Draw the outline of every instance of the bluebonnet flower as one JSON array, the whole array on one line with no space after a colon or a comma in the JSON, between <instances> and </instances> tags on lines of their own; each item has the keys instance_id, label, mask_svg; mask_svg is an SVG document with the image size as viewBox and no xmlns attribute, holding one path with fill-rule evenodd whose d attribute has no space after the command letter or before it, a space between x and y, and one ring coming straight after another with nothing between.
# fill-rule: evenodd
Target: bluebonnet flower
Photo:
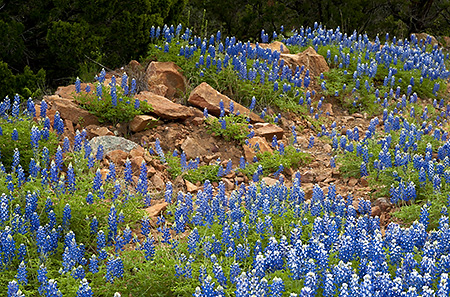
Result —
<instances>
[{"instance_id":1,"label":"bluebonnet flower","mask_svg":"<svg viewBox=\"0 0 450 297\"><path fill-rule=\"evenodd\" d=\"M70 221L72 216L71 213L71 209L69 204L66 204L63 210L63 221L62 225L63 229L68 229L70 225Z\"/></svg>"},{"instance_id":2,"label":"bluebonnet flower","mask_svg":"<svg viewBox=\"0 0 450 297\"><path fill-rule=\"evenodd\" d=\"M117 228L118 222L117 215L117 211L114 204L112 204L110 210L108 217L108 231L109 229L108 236L108 242L111 242L117 235Z\"/></svg>"},{"instance_id":3,"label":"bluebonnet flower","mask_svg":"<svg viewBox=\"0 0 450 297\"><path fill-rule=\"evenodd\" d=\"M314 145L314 140L315 140L314 136L311 136L309 140L308 147L308 149L312 148Z\"/></svg>"},{"instance_id":4,"label":"bluebonnet flower","mask_svg":"<svg viewBox=\"0 0 450 297\"><path fill-rule=\"evenodd\" d=\"M19 137L18 132L16 128L14 128L12 132L11 137L12 141L17 141Z\"/></svg>"},{"instance_id":5,"label":"bluebonnet flower","mask_svg":"<svg viewBox=\"0 0 450 297\"><path fill-rule=\"evenodd\" d=\"M23 284L24 285L28 284L27 274L27 270L24 262L22 261L19 266L17 270L17 274L16 277L19 284Z\"/></svg>"},{"instance_id":6,"label":"bluebonnet flower","mask_svg":"<svg viewBox=\"0 0 450 297\"><path fill-rule=\"evenodd\" d=\"M156 152L159 156L162 163L165 163L166 161L164 153L160 145L160 142L158 138L157 138L155 142L155 148Z\"/></svg>"},{"instance_id":7,"label":"bluebonnet flower","mask_svg":"<svg viewBox=\"0 0 450 297\"><path fill-rule=\"evenodd\" d=\"M274 278L271 285L270 286L270 290L271 296L276 297L280 297L282 296L284 291L285 291L284 281L280 278L278 277L274 277Z\"/></svg>"},{"instance_id":8,"label":"bluebonnet flower","mask_svg":"<svg viewBox=\"0 0 450 297\"><path fill-rule=\"evenodd\" d=\"M10 281L8 284L7 296L10 297L23 297L26 295L23 295L23 294L19 288L19 283L18 285L17 281L13 280L14 281Z\"/></svg>"}]
</instances>

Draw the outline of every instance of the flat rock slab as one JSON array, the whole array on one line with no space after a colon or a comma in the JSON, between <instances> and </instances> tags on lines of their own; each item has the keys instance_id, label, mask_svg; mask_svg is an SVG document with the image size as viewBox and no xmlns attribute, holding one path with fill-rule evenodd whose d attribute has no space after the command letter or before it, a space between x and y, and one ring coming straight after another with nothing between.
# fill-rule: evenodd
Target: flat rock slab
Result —
<instances>
[{"instance_id":1,"label":"flat rock slab","mask_svg":"<svg viewBox=\"0 0 450 297\"><path fill-rule=\"evenodd\" d=\"M207 108L208 112L213 115L219 116L221 111L220 108L220 102L223 101L224 105L225 114L230 114L229 106L232 101L234 105L234 112L238 112L241 114L249 117L251 122L264 122L259 116L243 106L217 91L204 81L192 91L190 95L188 100L189 104L193 105L202 109Z\"/></svg>"},{"instance_id":2,"label":"flat rock slab","mask_svg":"<svg viewBox=\"0 0 450 297\"><path fill-rule=\"evenodd\" d=\"M134 149L139 147L139 145L127 139L122 137L112 136L99 136L93 138L89 141L93 152L95 157L97 149L99 145L103 145L104 155L106 155L110 152L116 150L120 150L129 153Z\"/></svg>"},{"instance_id":3,"label":"flat rock slab","mask_svg":"<svg viewBox=\"0 0 450 297\"><path fill-rule=\"evenodd\" d=\"M263 123L265 124L259 124L255 125L255 135L265 137L267 141L272 141L274 135L275 136L276 136L278 140L282 139L284 132L282 128L273 124L267 123Z\"/></svg>"},{"instance_id":4,"label":"flat rock slab","mask_svg":"<svg viewBox=\"0 0 450 297\"><path fill-rule=\"evenodd\" d=\"M79 124L84 127L91 125L99 125L98 118L90 113L89 111L82 109L75 103L70 99L63 98L57 95L53 95L51 96L46 96L45 99L47 102L51 103L53 110L59 111L61 118L65 120L70 120L74 125Z\"/></svg>"},{"instance_id":5,"label":"flat rock slab","mask_svg":"<svg viewBox=\"0 0 450 297\"><path fill-rule=\"evenodd\" d=\"M181 104L175 103L164 97L148 91L144 91L135 96L140 100L148 102L152 107L154 111L151 112L162 118L171 120L180 119L185 119L194 116L194 114L190 108Z\"/></svg>"}]
</instances>

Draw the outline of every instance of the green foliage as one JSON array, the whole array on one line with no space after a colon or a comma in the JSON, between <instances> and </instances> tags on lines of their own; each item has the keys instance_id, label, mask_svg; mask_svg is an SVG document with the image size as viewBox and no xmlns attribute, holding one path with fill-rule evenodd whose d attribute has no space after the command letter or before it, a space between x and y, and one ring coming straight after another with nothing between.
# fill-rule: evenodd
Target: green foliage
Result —
<instances>
[{"instance_id":1,"label":"green foliage","mask_svg":"<svg viewBox=\"0 0 450 297\"><path fill-rule=\"evenodd\" d=\"M126 0L118 2L110 1L84 1L80 0L70 1L27 1L26 5L20 0L13 0L2 3L0 13L0 60L8 63L15 73L19 73L26 66L30 66L32 70L36 71L42 68L46 70L49 81L52 87L71 82L76 76L80 76L83 67L87 64L91 67L101 64L111 69L122 66L132 59L138 59L145 54L149 40L149 32L152 25L161 27L165 24L177 24L181 12L188 0L170 0L166 1L152 0ZM13 92L20 92L15 88Z\"/></svg>"},{"instance_id":2,"label":"green foliage","mask_svg":"<svg viewBox=\"0 0 450 297\"><path fill-rule=\"evenodd\" d=\"M290 168L295 169L308 164L313 160L309 154L297 150L292 146L286 146L284 154L282 154L277 150L272 152L268 152L258 153L256 156L259 162L252 163L247 165L244 169L239 170L249 177L250 177L254 174L257 169L260 164L263 169L263 175L266 176L277 171L279 167L279 165L283 165L284 169Z\"/></svg>"},{"instance_id":3,"label":"green foliage","mask_svg":"<svg viewBox=\"0 0 450 297\"><path fill-rule=\"evenodd\" d=\"M83 108L89 111L98 118L101 123L108 122L112 123L114 125L118 123L129 122L137 115L152 111L152 107L145 101L140 101L138 110L135 107L135 100L139 100L124 95L120 87L117 87L116 97L117 95L116 106L113 105L112 95L109 87L102 85L103 93L101 98L97 97L94 92L87 93L82 91L74 96L75 101Z\"/></svg>"},{"instance_id":4,"label":"green foliage","mask_svg":"<svg viewBox=\"0 0 450 297\"><path fill-rule=\"evenodd\" d=\"M241 115L237 116L233 114L229 114L219 119L215 117L208 117L206 121L208 131L213 134L217 136L222 136L225 140L229 141L234 139L235 140L242 144L247 137L249 132L248 127L248 123L245 117ZM226 125L224 130L222 127L222 122L220 121L225 121Z\"/></svg>"},{"instance_id":5,"label":"green foliage","mask_svg":"<svg viewBox=\"0 0 450 297\"><path fill-rule=\"evenodd\" d=\"M0 101L7 96L12 97L17 93L26 98L33 96L40 96L44 90L46 72L42 69L35 73L31 70L29 66L25 66L23 72L18 74L14 74L8 66L8 64L0 60L0 81L2 82L2 86L0 90Z\"/></svg>"},{"instance_id":6,"label":"green foliage","mask_svg":"<svg viewBox=\"0 0 450 297\"><path fill-rule=\"evenodd\" d=\"M28 117L19 117L15 120L11 116L10 119L0 118L0 126L4 134L0 136L0 145L1 161L9 173L13 162L14 151L17 147L20 153L20 164L25 171L28 171L28 169L31 158L34 158L37 162L42 151L33 151L30 140L31 129L34 125L41 129L43 128L43 123L34 121ZM41 149L46 146L49 150L50 156L54 154L58 145L59 140L55 132L50 131L48 140L41 139L39 142ZM18 141L13 141L11 136L14 129L16 129L18 133Z\"/></svg>"},{"instance_id":7,"label":"green foliage","mask_svg":"<svg viewBox=\"0 0 450 297\"><path fill-rule=\"evenodd\" d=\"M189 181L193 183L201 182L202 183L208 180L211 182L218 182L222 179L218 174L220 165L216 164L217 165L202 165L195 169L191 169L183 168L180 161L180 157L174 156L167 154L166 159L168 166L167 170L173 179L174 179L181 175L184 179Z\"/></svg>"}]
</instances>

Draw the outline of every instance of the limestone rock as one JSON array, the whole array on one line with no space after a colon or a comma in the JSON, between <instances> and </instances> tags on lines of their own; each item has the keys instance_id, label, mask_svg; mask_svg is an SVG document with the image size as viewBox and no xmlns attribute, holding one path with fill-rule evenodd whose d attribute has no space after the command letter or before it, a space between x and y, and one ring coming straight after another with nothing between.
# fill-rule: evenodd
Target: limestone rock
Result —
<instances>
[{"instance_id":1,"label":"limestone rock","mask_svg":"<svg viewBox=\"0 0 450 297\"><path fill-rule=\"evenodd\" d=\"M213 88L205 82L203 82L192 91L189 97L188 102L193 105L201 109L207 108L208 112L213 115L218 116L220 115L220 101L223 101L225 109L225 114L229 114L231 112L229 110L230 102L233 102L234 106L234 111L235 113L239 111L240 113L249 117L252 122L263 122L263 120L256 114L251 111L245 107L235 102L226 96L222 94Z\"/></svg>"},{"instance_id":2,"label":"limestone rock","mask_svg":"<svg viewBox=\"0 0 450 297\"><path fill-rule=\"evenodd\" d=\"M110 152L114 150L120 150L124 151L128 153L133 149L139 146L139 145L133 142L122 137L112 136L100 136L92 138L89 142L92 148L92 151L95 156L97 149L99 145L103 145L104 154L106 155Z\"/></svg>"},{"instance_id":3,"label":"limestone rock","mask_svg":"<svg viewBox=\"0 0 450 297\"><path fill-rule=\"evenodd\" d=\"M129 127L132 132L138 132L142 131L146 129L155 127L158 120L155 118L151 116L147 115L136 115L132 121L130 122Z\"/></svg>"},{"instance_id":4,"label":"limestone rock","mask_svg":"<svg viewBox=\"0 0 450 297\"><path fill-rule=\"evenodd\" d=\"M157 93L161 92L161 87L158 85L163 85L167 87L167 89L164 93L165 97L170 98L168 99L179 98L186 90L186 80L183 75L179 71L179 67L175 63L171 62L157 62L155 61L150 63L146 71L147 78L149 90L153 91L154 88Z\"/></svg>"},{"instance_id":5,"label":"limestone rock","mask_svg":"<svg viewBox=\"0 0 450 297\"><path fill-rule=\"evenodd\" d=\"M266 140L265 138L257 136L254 137L250 139L249 140L249 145L245 144L243 145L244 153L245 158L247 162L251 162L258 152L267 152L265 151L271 152L273 151L269 144ZM259 149L258 150L256 144L258 144Z\"/></svg>"},{"instance_id":6,"label":"limestone rock","mask_svg":"<svg viewBox=\"0 0 450 297\"><path fill-rule=\"evenodd\" d=\"M153 109L152 113L153 113L162 118L171 120L178 119L185 119L190 117L194 115L192 111L186 106L179 104L175 103L164 97L158 95L152 92L144 91L135 96L142 101L147 101L151 105Z\"/></svg>"},{"instance_id":7,"label":"limestone rock","mask_svg":"<svg viewBox=\"0 0 450 297\"><path fill-rule=\"evenodd\" d=\"M329 67L324 57L318 54L312 47L308 47L305 51L297 54L281 54L281 59L283 59L291 68L293 71L298 65L299 67L303 66L310 71L310 76L313 77L318 76L322 73L329 71Z\"/></svg>"}]
</instances>

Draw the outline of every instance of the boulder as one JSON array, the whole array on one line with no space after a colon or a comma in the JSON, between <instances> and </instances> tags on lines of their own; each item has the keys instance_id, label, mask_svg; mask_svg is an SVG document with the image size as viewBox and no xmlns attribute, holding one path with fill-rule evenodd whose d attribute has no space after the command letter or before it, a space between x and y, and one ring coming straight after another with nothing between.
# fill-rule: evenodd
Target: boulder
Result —
<instances>
[{"instance_id":1,"label":"boulder","mask_svg":"<svg viewBox=\"0 0 450 297\"><path fill-rule=\"evenodd\" d=\"M156 126L158 120L155 118L151 116L147 115L136 115L132 121L130 122L129 127L132 132L138 132L142 131L146 129L152 128Z\"/></svg>"},{"instance_id":2,"label":"boulder","mask_svg":"<svg viewBox=\"0 0 450 297\"><path fill-rule=\"evenodd\" d=\"M179 104L175 103L164 97L158 95L152 92L144 91L135 96L142 101L147 101L151 105L153 109L152 113L153 113L162 118L171 120L178 119L186 119L194 115L192 111L186 106Z\"/></svg>"},{"instance_id":3,"label":"boulder","mask_svg":"<svg viewBox=\"0 0 450 297\"><path fill-rule=\"evenodd\" d=\"M75 85L73 84L71 85L58 87L55 93L58 96L65 99L73 99L76 94ZM91 83L81 83L81 94L86 94L85 90L87 85L89 85L91 89L91 92L95 92L95 85Z\"/></svg>"},{"instance_id":4,"label":"boulder","mask_svg":"<svg viewBox=\"0 0 450 297\"><path fill-rule=\"evenodd\" d=\"M187 160L188 159L195 159L196 157L200 157L205 155L207 154L207 150L196 140L188 136L181 145L181 148L186 155Z\"/></svg>"},{"instance_id":5,"label":"boulder","mask_svg":"<svg viewBox=\"0 0 450 297\"><path fill-rule=\"evenodd\" d=\"M275 136L276 136L278 140L282 139L284 132L282 128L273 124L268 123L264 123L262 124L256 124L255 127L255 135L263 137L265 137L267 141L272 141L274 135Z\"/></svg>"},{"instance_id":6,"label":"boulder","mask_svg":"<svg viewBox=\"0 0 450 297\"><path fill-rule=\"evenodd\" d=\"M318 54L312 47L308 47L305 51L297 54L281 54L281 59L285 61L286 64L290 66L292 70L295 70L297 66L301 68L303 66L310 71L310 76L313 77L318 76L322 73L329 71L329 67L324 57Z\"/></svg>"},{"instance_id":7,"label":"boulder","mask_svg":"<svg viewBox=\"0 0 450 297\"><path fill-rule=\"evenodd\" d=\"M277 51L283 54L289 54L290 52L289 50L285 44L279 41L275 41L269 44L265 43L258 43L257 45L260 47L265 49L269 49L272 51ZM252 49L253 48L256 46L255 44L251 44Z\"/></svg>"},{"instance_id":8,"label":"boulder","mask_svg":"<svg viewBox=\"0 0 450 297\"><path fill-rule=\"evenodd\" d=\"M450 37L446 36L443 36L442 38L443 42L443 46L448 49L449 47L450 49Z\"/></svg>"},{"instance_id":9,"label":"boulder","mask_svg":"<svg viewBox=\"0 0 450 297\"><path fill-rule=\"evenodd\" d=\"M258 122L264 122L259 116L243 106L217 91L204 81L192 91L190 95L188 100L189 104L193 105L201 109L207 108L208 112L213 115L218 116L220 115L220 103L222 100L224 104L225 114L229 114L231 112L229 110L230 102L233 102L234 106L234 111L235 113L239 111L240 114L248 116L253 123Z\"/></svg>"},{"instance_id":10,"label":"boulder","mask_svg":"<svg viewBox=\"0 0 450 297\"><path fill-rule=\"evenodd\" d=\"M436 38L433 36L426 33L412 33L411 36L411 38L414 34L416 39L419 44L421 40L425 40L423 42L429 41L428 40L429 37L431 40L431 44L432 46L439 45L439 44Z\"/></svg>"},{"instance_id":11,"label":"boulder","mask_svg":"<svg viewBox=\"0 0 450 297\"><path fill-rule=\"evenodd\" d=\"M121 150L128 153L133 149L138 147L139 145L133 142L122 137L112 136L99 136L93 138L89 141L94 155L95 156L97 149L99 145L103 145L104 154L106 155L110 152L116 150Z\"/></svg>"},{"instance_id":12,"label":"boulder","mask_svg":"<svg viewBox=\"0 0 450 297\"><path fill-rule=\"evenodd\" d=\"M112 136L115 134L106 127L102 127L95 125L90 125L85 128L88 134L88 138L91 138L97 136L105 136L109 135Z\"/></svg>"},{"instance_id":13,"label":"boulder","mask_svg":"<svg viewBox=\"0 0 450 297\"><path fill-rule=\"evenodd\" d=\"M265 151L271 152L273 151L269 144L266 140L265 138L257 136L256 136L252 138L250 138L248 144L243 144L244 154L245 158L247 162L252 162L254 157L257 153L262 152L267 152ZM258 144L259 148L259 150L256 148L256 144Z\"/></svg>"},{"instance_id":14,"label":"boulder","mask_svg":"<svg viewBox=\"0 0 450 297\"><path fill-rule=\"evenodd\" d=\"M53 110L59 111L61 118L65 120L69 120L75 125L79 124L84 127L91 125L99 125L99 122L96 116L93 115L86 110L82 109L75 103L72 100L59 97L59 96L54 95L52 96L47 96L45 99L46 101L51 103Z\"/></svg>"},{"instance_id":15,"label":"boulder","mask_svg":"<svg viewBox=\"0 0 450 297\"><path fill-rule=\"evenodd\" d=\"M170 99L177 98L182 96L186 90L186 80L183 75L179 71L179 67L175 63L171 62L151 62L147 68L146 73L148 84L149 89L151 92L153 87L160 91L162 89L157 85L163 85L167 87L164 96Z\"/></svg>"}]
</instances>

